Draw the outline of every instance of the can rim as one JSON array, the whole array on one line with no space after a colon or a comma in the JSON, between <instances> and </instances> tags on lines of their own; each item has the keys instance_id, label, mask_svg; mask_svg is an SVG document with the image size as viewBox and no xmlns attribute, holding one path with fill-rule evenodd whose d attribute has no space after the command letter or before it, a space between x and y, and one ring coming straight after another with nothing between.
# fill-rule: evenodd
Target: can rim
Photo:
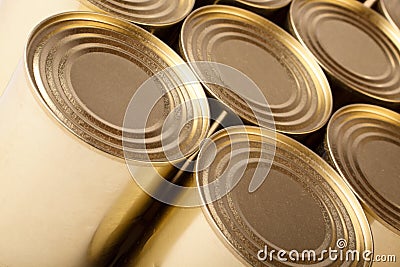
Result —
<instances>
[{"instance_id":1,"label":"can rim","mask_svg":"<svg viewBox=\"0 0 400 267\"><path fill-rule=\"evenodd\" d=\"M333 127L332 125L337 117L343 115L348 112L368 112L382 117L391 120L396 120L400 122L400 114L388 109L381 107L369 104L352 104L343 107L336 111L332 116L327 126L326 137L326 144L328 148L329 157L332 162L334 166L333 166L342 178L347 185L357 197L361 203L363 207L371 216L393 232L400 235L400 229L394 227L380 216L376 210L372 209L368 203L368 201L363 194L354 188L346 177L345 173L343 172L341 167L340 160L336 158L333 151L334 145L333 145L329 130Z\"/></svg>"},{"instance_id":2,"label":"can rim","mask_svg":"<svg viewBox=\"0 0 400 267\"><path fill-rule=\"evenodd\" d=\"M113 159L120 161L129 162L145 166L168 166L173 163L179 162L186 159L184 158L198 150L198 145L191 148L181 158L172 160L154 160L150 163L139 159L134 159L126 158L121 145L120 151L117 153L92 144L88 139L77 133L53 111L49 104L44 98L47 94L47 89L37 84L34 76L31 72L29 65L29 49L32 41L40 30L56 22L62 22L71 21L75 19L79 19L87 21L94 21L100 23L104 23L120 27L124 29L124 33L131 31L129 37L138 38L133 34L138 31L154 45L158 50L168 52L168 66L173 66L185 63L181 57L168 46L155 36L138 26L133 24L126 20L114 17L108 14L84 11L71 11L53 15L45 19L35 26L30 33L26 42L23 56L25 73L30 85L30 90L35 99L48 117L56 121L58 126L69 133L74 137L78 137L82 144L93 150ZM199 98L206 99L205 93L202 89L200 83L188 85L195 88L190 89L190 92L196 94ZM205 137L207 134L209 126L209 122L207 118L203 118L203 127L194 129L197 131L201 131L201 135ZM201 110L209 111L209 106L203 106ZM38 78L42 79L40 74Z\"/></svg>"},{"instance_id":3,"label":"can rim","mask_svg":"<svg viewBox=\"0 0 400 267\"><path fill-rule=\"evenodd\" d=\"M312 76L316 89L316 91L321 92L326 103L322 108L325 110L325 115L318 125L311 129L299 131L293 131L280 129L276 128L279 132L296 136L305 135L318 131L325 126L329 119L333 109L333 100L330 85L323 71L311 52L307 49L291 35L273 23L259 15L254 13L237 7L222 5L212 5L201 7L189 14L184 21L181 30L179 38L179 45L181 54L184 60L188 62L196 76L200 76L190 64L191 60L188 53L188 48L185 43L183 32L188 26L192 17L211 11L226 13L235 15L249 19L260 25L268 25L266 27L271 27L275 30L280 30L279 35L283 35L288 40L286 45L290 45L295 54L306 68L308 73ZM209 86L200 79L201 83L205 87L207 92L220 101L229 107L231 107L231 103L224 101L217 96L215 92L209 88ZM247 122L254 124L256 122L244 119Z\"/></svg>"},{"instance_id":4,"label":"can rim","mask_svg":"<svg viewBox=\"0 0 400 267\"><path fill-rule=\"evenodd\" d=\"M318 0L315 2L326 3L333 3L338 6L347 8L356 9L364 9L362 10L368 14L363 16L366 20L373 21L376 26L385 33L386 36L397 46L400 52L400 36L391 24L379 14L373 10L365 6L361 3L357 1L335 0ZM396 104L400 103L400 99L391 99L387 98L367 92L351 84L349 84L341 78L340 79L328 68L326 64L313 55L314 58L324 70L332 77L334 77L339 80L341 84L361 94L386 103L392 104ZM313 54L310 49L305 42L300 33L298 28L295 26L295 22L293 16L295 6L295 2L296 3L304 0L292 0L288 15L289 25L289 29L296 38L302 45L305 48ZM394 39L398 42L393 42Z\"/></svg>"}]
</instances>

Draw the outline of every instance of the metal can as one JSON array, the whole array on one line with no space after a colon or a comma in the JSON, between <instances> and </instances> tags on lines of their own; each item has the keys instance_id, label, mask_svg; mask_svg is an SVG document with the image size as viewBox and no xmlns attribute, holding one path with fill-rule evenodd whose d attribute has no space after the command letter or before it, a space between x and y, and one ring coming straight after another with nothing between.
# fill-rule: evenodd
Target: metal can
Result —
<instances>
[{"instance_id":1,"label":"metal can","mask_svg":"<svg viewBox=\"0 0 400 267\"><path fill-rule=\"evenodd\" d=\"M11 76L17 65L21 55L29 33L34 26L44 19L50 16L61 12L72 11L96 11L102 13L107 13L116 17L122 18L141 26L158 36L166 42L173 42L179 34L179 29L172 26L179 24L190 12L194 5L194 0L153 0L131 1L105 0L64 0L60 1L46 0L29 1L15 0L3 0L0 11L0 15L2 22L0 25L0 37L2 41L0 45L0 54L4 67L0 74L0 95L4 90Z\"/></svg>"},{"instance_id":2,"label":"metal can","mask_svg":"<svg viewBox=\"0 0 400 267\"><path fill-rule=\"evenodd\" d=\"M213 5L200 8L191 13L184 22L181 33L180 42L181 55L189 62L208 61L222 63L237 69L254 81L268 102L270 111L266 111L263 106L257 105L257 100L251 99L248 106L235 88L228 94L225 88L208 83L203 83L208 93L228 106L242 118L245 122L265 127L263 122L256 119L254 113L272 112L277 131L288 134L298 139L305 139L305 136L322 128L330 117L332 106L332 98L330 89L327 79L310 52L305 49L295 39L273 23L262 17L253 13L239 8L222 5ZM193 70L201 77L208 74L194 66Z\"/></svg>"},{"instance_id":3,"label":"metal can","mask_svg":"<svg viewBox=\"0 0 400 267\"><path fill-rule=\"evenodd\" d=\"M142 82L162 69L185 63L176 53L160 40L141 28L125 21L102 14L83 12L71 12L50 17L37 26L30 36L25 53L24 64L20 64L0 101L0 151L0 184L1 198L0 205L1 221L0 266L99 266L102 259L124 233L121 222L124 218L115 218L104 227L100 225L108 210L123 192L130 192L130 219L136 220L153 201L132 179L133 171L147 177L149 182L160 175L166 178L173 168L172 163L181 161L198 149L199 142L206 137L209 125L205 94L200 83L191 83L165 94L149 116L151 120L145 129L128 128L123 122L127 106ZM181 111L173 116L177 121L186 114L195 114L195 122L186 125L176 145L162 142L160 128L171 109L179 104ZM173 82L188 74L175 71L165 81ZM178 156L166 157L164 151L166 145L169 151L179 150ZM146 117L137 114L135 121L145 121ZM144 160L143 155L147 155L150 160ZM127 163L134 168L128 170Z\"/></svg>"},{"instance_id":4,"label":"metal can","mask_svg":"<svg viewBox=\"0 0 400 267\"><path fill-rule=\"evenodd\" d=\"M329 76L333 90L333 96L335 109L348 104L360 102L380 105L399 110L400 104L400 32L381 16L371 9L356 1L336 0L324 0L310 1L294 0L291 6L289 14L291 32L304 46L310 50Z\"/></svg>"},{"instance_id":5,"label":"metal can","mask_svg":"<svg viewBox=\"0 0 400 267\"><path fill-rule=\"evenodd\" d=\"M343 255L352 250L362 254L372 250L372 240L369 225L361 206L352 192L339 175L324 160L296 141L284 135L265 129L251 126L241 127L236 126L224 129L212 135L202 148L196 172L196 185L205 205L197 208L172 208L155 230L153 235L144 246L138 256L132 258L126 266L194 266L309 266L313 265L334 266L371 266L365 259L344 261L339 256L341 250ZM249 193L249 185L254 177L258 164L271 164L270 170L261 186L253 192ZM231 183L235 184L232 190L214 202L209 202L208 198ZM337 260L324 255L324 250L337 249ZM315 259L300 256L305 252L315 251ZM237 153L232 159L230 153L238 147L249 149ZM201 189L215 181L220 181L214 189ZM223 182L220 180L223 175L233 178ZM201 164L202 159L210 160L205 166ZM243 172L238 170L236 162L244 168ZM276 145L275 153L269 148Z\"/></svg>"},{"instance_id":6,"label":"metal can","mask_svg":"<svg viewBox=\"0 0 400 267\"><path fill-rule=\"evenodd\" d=\"M361 201L370 221L374 241L375 255L387 257L391 256L400 257L400 193L399 180L400 166L399 162L400 152L400 114L377 106L362 104L354 104L342 108L333 115L328 125L325 143L325 158L334 166ZM377 262L373 265L390 266L389 262Z\"/></svg>"},{"instance_id":7,"label":"metal can","mask_svg":"<svg viewBox=\"0 0 400 267\"><path fill-rule=\"evenodd\" d=\"M400 28L400 2L395 0L380 0L378 3L378 9L387 19L393 26L398 28L399 30Z\"/></svg>"}]
</instances>

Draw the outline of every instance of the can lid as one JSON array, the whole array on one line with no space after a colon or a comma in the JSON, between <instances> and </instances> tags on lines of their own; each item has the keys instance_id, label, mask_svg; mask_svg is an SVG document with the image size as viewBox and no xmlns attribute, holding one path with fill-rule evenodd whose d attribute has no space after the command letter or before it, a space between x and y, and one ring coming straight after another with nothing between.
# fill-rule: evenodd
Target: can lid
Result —
<instances>
[{"instance_id":1,"label":"can lid","mask_svg":"<svg viewBox=\"0 0 400 267\"><path fill-rule=\"evenodd\" d=\"M190 13L194 6L195 0L149 0L131 1L109 0L80 0L98 11L107 13L114 16L125 19L131 22L145 26L152 27L161 27L173 25L181 21Z\"/></svg>"},{"instance_id":2,"label":"can lid","mask_svg":"<svg viewBox=\"0 0 400 267\"><path fill-rule=\"evenodd\" d=\"M382 11L385 16L393 26L398 28L399 30L400 28L400 1L396 0L380 0L379 3L379 7Z\"/></svg>"},{"instance_id":3,"label":"can lid","mask_svg":"<svg viewBox=\"0 0 400 267\"><path fill-rule=\"evenodd\" d=\"M375 217L387 225L400 231L400 166L399 162L400 156L400 114L380 107L362 104L356 104L344 107L336 112L332 117L328 125L326 141L330 156L335 166L367 208Z\"/></svg>"},{"instance_id":4,"label":"can lid","mask_svg":"<svg viewBox=\"0 0 400 267\"><path fill-rule=\"evenodd\" d=\"M282 134L276 134L269 130L255 127L232 127L220 131L210 137L210 141L205 143L200 153L206 159L213 155L215 160L208 163L208 167L196 172L199 187L208 184L225 175L234 179L240 179L232 191L218 200L205 206L203 210L210 223L224 241L240 258L254 266L306 266L310 265L333 266L369 266L365 259L355 260L351 263L329 257L325 251L342 249L344 255L351 250L356 250L361 254L366 251L372 251L372 239L369 225L361 206L350 189L336 172L325 161L301 144ZM257 168L267 163L271 155L273 160L270 170L261 186L256 191L249 193L249 186L254 174L258 172ZM204 201L215 192L199 190ZM315 251L315 259L311 256L301 257L303 251ZM241 151L236 147L242 147L241 152L237 152L234 157L230 157L231 150ZM289 251L296 250L300 255L292 254L293 258L289 258ZM238 169L240 164L245 168L242 176ZM272 154L270 147L276 144L276 153ZM225 184L221 182L215 190L220 190ZM285 256L277 252L281 250L285 251ZM239 163L230 164L231 160Z\"/></svg>"},{"instance_id":5,"label":"can lid","mask_svg":"<svg viewBox=\"0 0 400 267\"><path fill-rule=\"evenodd\" d=\"M378 100L393 103L400 103L400 36L399 31L395 29L379 14L356 1L338 0L294 0L290 9L290 18L291 30L301 43L311 51L322 66L332 77L346 87Z\"/></svg>"},{"instance_id":6,"label":"can lid","mask_svg":"<svg viewBox=\"0 0 400 267\"><path fill-rule=\"evenodd\" d=\"M241 4L246 5L253 8L270 10L271 9L275 9L283 7L289 4L292 0L234 0L237 2Z\"/></svg>"},{"instance_id":7,"label":"can lid","mask_svg":"<svg viewBox=\"0 0 400 267\"><path fill-rule=\"evenodd\" d=\"M226 92L226 88L211 84L204 84L208 92L231 108L244 120L259 126L268 127L262 121L258 122L253 111L261 113L271 111L278 131L291 134L302 134L312 132L322 127L328 121L332 107L332 98L328 82L322 70L315 61L310 53L305 49L291 36L271 22L251 12L239 8L221 5L205 6L196 10L187 17L182 28L180 42L182 53L187 61L208 61L221 63L232 67L242 72L255 82L268 102L270 111L266 111L255 101L250 101L248 105L236 94ZM195 68L194 71L201 76L206 75L199 70ZM236 93L235 88L231 89Z\"/></svg>"},{"instance_id":8,"label":"can lid","mask_svg":"<svg viewBox=\"0 0 400 267\"><path fill-rule=\"evenodd\" d=\"M208 107L205 94L200 83L185 84L163 94L148 114L137 114L133 120L143 122L143 128L135 127L127 128L124 120L133 98L144 82L160 71L185 62L170 48L146 31L130 23L106 15L84 12L72 12L57 15L45 20L34 29L29 39L25 54L27 72L39 101L65 128L90 145L114 156L140 162L146 161L144 155L154 164L177 161L197 150L200 142L206 136L208 129ZM181 111L173 117L177 121L184 121L185 127L180 133L178 142L164 144L160 140L166 118L178 105ZM171 75L164 80L173 84L187 74L180 72L181 68L171 69ZM194 121L185 121L189 115L193 117ZM169 158L165 154L165 146L169 149Z\"/></svg>"}]
</instances>

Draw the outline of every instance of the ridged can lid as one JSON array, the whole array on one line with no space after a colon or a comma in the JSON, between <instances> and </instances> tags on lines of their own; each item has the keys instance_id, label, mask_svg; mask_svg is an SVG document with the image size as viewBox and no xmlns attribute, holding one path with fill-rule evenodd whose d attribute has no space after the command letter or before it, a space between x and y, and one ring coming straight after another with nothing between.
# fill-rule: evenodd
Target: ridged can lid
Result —
<instances>
[{"instance_id":1,"label":"ridged can lid","mask_svg":"<svg viewBox=\"0 0 400 267\"><path fill-rule=\"evenodd\" d=\"M147 117L138 114L132 119L136 122L144 122L145 128L126 128L125 115L133 97L145 81L158 72L177 65L184 64L183 60L168 46L146 31L128 22L106 15L82 12L73 12L56 15L44 21L33 30L27 45L25 58L27 71L36 95L43 106L68 130L91 146L116 157L142 162L146 156L152 163L165 163L182 160L181 155L188 156L198 149L199 142L206 136L209 124L206 97L200 83L193 83L178 87L163 94ZM174 116L175 121L186 121L188 115L193 117L196 123L188 122L180 133L180 138L176 144L162 143L163 125L167 117L178 104L181 111ZM171 77L166 77L164 82L175 83L187 74L179 72L180 68L170 70ZM166 146L169 150L169 158L164 154Z\"/></svg>"},{"instance_id":2,"label":"ridged can lid","mask_svg":"<svg viewBox=\"0 0 400 267\"><path fill-rule=\"evenodd\" d=\"M109 0L80 0L80 1L99 12L106 12L106 13L117 17L122 18L134 23L152 28L171 26L183 20L193 9L195 1L193 0L149 0L131 1Z\"/></svg>"},{"instance_id":3,"label":"ridged can lid","mask_svg":"<svg viewBox=\"0 0 400 267\"><path fill-rule=\"evenodd\" d=\"M309 52L305 49L295 39L273 23L251 12L239 8L220 5L214 5L197 9L186 18L181 31L180 44L181 51L185 59L189 62L201 61L216 62L230 66L240 71L253 80L268 102L271 111L267 111L255 101L250 101L250 106L242 100L233 87L233 93L228 93L225 88L208 83L204 84L209 94L220 100L234 111L246 122L265 127L265 123L257 121L253 111L261 113L266 112L272 112L277 130L284 133L295 134L305 134L315 131L323 126L330 117L332 106L332 98L329 85L323 72ZM195 72L200 76L207 76L201 70L194 68Z\"/></svg>"},{"instance_id":4,"label":"ridged can lid","mask_svg":"<svg viewBox=\"0 0 400 267\"><path fill-rule=\"evenodd\" d=\"M381 0L378 2L379 8L380 10L392 25L400 30L400 1L396 0Z\"/></svg>"},{"instance_id":5,"label":"ridged can lid","mask_svg":"<svg viewBox=\"0 0 400 267\"><path fill-rule=\"evenodd\" d=\"M215 182L223 176L232 177L226 183L222 182L211 190L200 189L200 193L206 204L203 210L209 222L223 241L238 257L252 266L370 266L369 262L361 257L360 261L344 260L331 258L323 251L342 250L344 256L349 250L357 250L361 255L365 251L372 251L372 239L369 225L361 206L355 196L339 175L324 160L296 141L284 135L266 129L249 126L243 127L236 126L219 131L210 137L201 149L196 176L199 187ZM229 193L215 202L208 203L207 198L235 182L238 182ZM256 191L249 193L249 185L257 174L264 175L265 180ZM302 252L315 250L315 258L305 256L301 258ZM287 261L279 260L278 250L285 250ZM265 260L260 256L260 250L264 250L267 245L269 252ZM264 174L259 168L272 164L268 174ZM294 254L292 260L288 255L293 249L299 253L299 258ZM211 157L215 159L211 162L207 161ZM276 145L276 151L270 149Z\"/></svg>"},{"instance_id":6,"label":"ridged can lid","mask_svg":"<svg viewBox=\"0 0 400 267\"><path fill-rule=\"evenodd\" d=\"M396 105L400 104L400 32L396 29L386 20L376 12L356 1L338 0L294 0L290 9L290 21L291 31L300 42L313 53L315 57L328 74L346 88L387 104Z\"/></svg>"},{"instance_id":7,"label":"ridged can lid","mask_svg":"<svg viewBox=\"0 0 400 267\"><path fill-rule=\"evenodd\" d=\"M332 117L327 128L326 144L331 160L337 169L372 215L398 233L400 233L400 166L399 162L400 156L400 114L377 106L362 104L355 104L344 107L336 112Z\"/></svg>"}]
</instances>

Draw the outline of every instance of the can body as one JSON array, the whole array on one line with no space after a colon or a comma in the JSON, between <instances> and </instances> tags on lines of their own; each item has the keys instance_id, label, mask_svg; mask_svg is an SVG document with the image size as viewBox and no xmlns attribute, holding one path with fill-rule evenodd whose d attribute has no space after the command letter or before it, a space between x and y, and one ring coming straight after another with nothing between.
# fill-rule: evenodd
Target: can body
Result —
<instances>
[{"instance_id":1,"label":"can body","mask_svg":"<svg viewBox=\"0 0 400 267\"><path fill-rule=\"evenodd\" d=\"M157 71L149 58L154 56L165 69L183 63L182 59L164 43L143 29L126 21L102 14L86 12L69 12L50 17L37 26L30 36L26 48L24 60L19 65L0 102L0 127L1 135L0 178L1 194L5 199L0 204L0 212L5 216L0 225L0 232L4 233L0 245L0 265L11 266L107 266L132 223L138 221L154 200L136 184L133 178L142 177L155 190L160 190L160 184L174 169L171 162L180 162L184 156L196 150L208 128L208 121L203 119L199 127L186 127L188 135L195 136L194 145L186 143L173 160L164 156L164 143L157 140L157 134L171 107L191 99L206 98L199 83L180 87L162 99L167 99L147 114L133 113L134 123L145 124L149 115L152 120L150 126L127 126L123 121L129 102L147 78ZM201 113L198 117L205 119L208 109L204 101L194 101L182 106L180 115L188 110ZM136 57L149 61L148 65L138 65ZM184 74L178 70L172 73L180 77ZM135 111L144 107L133 103ZM174 115L174 122L184 118ZM152 150L147 150L146 145L152 145ZM150 71L144 73L140 67ZM117 207L117 213L111 211ZM146 136L147 131L153 135Z\"/></svg>"},{"instance_id":2,"label":"can body","mask_svg":"<svg viewBox=\"0 0 400 267\"><path fill-rule=\"evenodd\" d=\"M66 0L56 1L42 0L36 1L14 0L2 0L0 11L1 22L0 27L0 36L1 40L0 47L0 58L2 58L2 69L0 73L0 95L3 93L11 77L13 72L16 68L21 57L30 32L34 26L47 17L54 14L66 11L83 10L89 10L77 0Z\"/></svg>"},{"instance_id":3,"label":"can body","mask_svg":"<svg viewBox=\"0 0 400 267\"><path fill-rule=\"evenodd\" d=\"M126 266L132 267L135 266L149 266L178 267L191 266L195 267L210 266L232 267L251 266L235 256L217 236L204 215L201 208L171 208L167 213L155 232L153 237L146 243L137 257L132 257L130 262Z\"/></svg>"},{"instance_id":4,"label":"can body","mask_svg":"<svg viewBox=\"0 0 400 267\"><path fill-rule=\"evenodd\" d=\"M1 175L0 184L3 200L0 205L2 216L0 227L2 234L0 264L7 266L91 266L88 251L91 240L99 224L108 209L126 187L132 187L137 197L150 200L133 181L124 161L107 155L90 147L59 126L53 118L46 114L33 95L22 64L20 64L12 79L0 104L1 151L0 164Z\"/></svg>"},{"instance_id":5,"label":"can body","mask_svg":"<svg viewBox=\"0 0 400 267\"><path fill-rule=\"evenodd\" d=\"M376 267L383 266L394 266L399 261L400 253L400 235L392 231L385 226L378 220L374 217L366 212L367 218L370 224L372 234L374 242L374 261L373 266Z\"/></svg>"}]
</instances>

